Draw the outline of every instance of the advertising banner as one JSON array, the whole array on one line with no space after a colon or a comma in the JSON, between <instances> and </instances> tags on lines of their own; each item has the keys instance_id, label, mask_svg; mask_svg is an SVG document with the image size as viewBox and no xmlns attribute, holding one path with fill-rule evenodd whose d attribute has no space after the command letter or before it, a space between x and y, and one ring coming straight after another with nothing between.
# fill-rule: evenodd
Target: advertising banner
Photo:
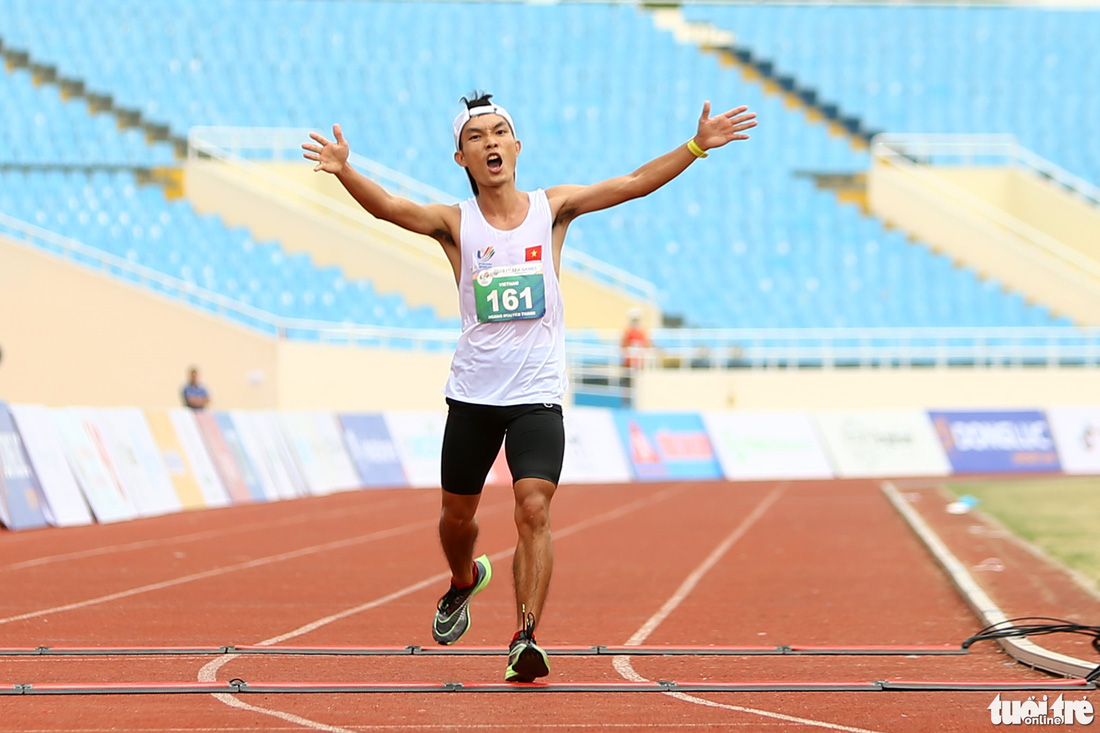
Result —
<instances>
[{"instance_id":1,"label":"advertising banner","mask_svg":"<svg viewBox=\"0 0 1100 733\"><path fill-rule=\"evenodd\" d=\"M279 460L278 464L285 472L286 479L289 483L295 497L302 497L310 495L310 490L305 478L302 474L293 449L285 432L278 412L273 410L252 411L254 426L258 431L273 462L278 455Z\"/></svg>"},{"instance_id":2,"label":"advertising banner","mask_svg":"<svg viewBox=\"0 0 1100 733\"><path fill-rule=\"evenodd\" d=\"M19 432L6 403L0 401L0 522L12 530L43 527L49 524L46 513L47 501L36 476Z\"/></svg>"},{"instance_id":3,"label":"advertising banner","mask_svg":"<svg viewBox=\"0 0 1100 733\"><path fill-rule=\"evenodd\" d=\"M991 411L955 412L937 411L928 413L955 473L963 474L982 473L1041 473L1060 472L1061 466L1049 425L1044 414L1037 410L1022 411Z\"/></svg>"},{"instance_id":4,"label":"advertising banner","mask_svg":"<svg viewBox=\"0 0 1100 733\"><path fill-rule=\"evenodd\" d=\"M627 483L632 479L631 467L627 460L611 410L599 408L587 408L580 407L565 410L564 417L566 444L561 484Z\"/></svg>"},{"instance_id":5,"label":"advertising banner","mask_svg":"<svg viewBox=\"0 0 1100 733\"><path fill-rule=\"evenodd\" d=\"M1049 409L1046 412L1063 471L1068 474L1100 475L1100 405L1089 407L1057 407Z\"/></svg>"},{"instance_id":6,"label":"advertising banner","mask_svg":"<svg viewBox=\"0 0 1100 733\"><path fill-rule=\"evenodd\" d=\"M281 424L276 413L272 411L249 411L240 413L249 424L256 443L256 447L261 453L265 465L274 482L279 498L292 498L309 495L309 489L300 473L291 448L286 440Z\"/></svg>"},{"instance_id":7,"label":"advertising banner","mask_svg":"<svg viewBox=\"0 0 1100 733\"><path fill-rule=\"evenodd\" d=\"M117 408L100 408L93 411L93 417L108 443L108 451L114 464L116 454L119 461L128 464L128 474L134 485L124 487L135 503L141 516L153 516L181 511L181 505L142 411L138 408L121 407ZM116 471L116 476L121 476L121 472Z\"/></svg>"},{"instance_id":8,"label":"advertising banner","mask_svg":"<svg viewBox=\"0 0 1100 733\"><path fill-rule=\"evenodd\" d=\"M81 411L71 408L51 409L51 415L65 451L69 465L97 521L101 524L133 519L139 516L135 505L120 487L106 459L107 451L104 441L94 423L83 419Z\"/></svg>"},{"instance_id":9,"label":"advertising banner","mask_svg":"<svg viewBox=\"0 0 1100 733\"><path fill-rule=\"evenodd\" d=\"M732 480L801 479L825 479L833 477L833 471L809 414L802 412L709 412L703 414L703 420L726 478Z\"/></svg>"},{"instance_id":10,"label":"advertising banner","mask_svg":"<svg viewBox=\"0 0 1100 733\"><path fill-rule=\"evenodd\" d=\"M276 446L269 438L263 426L264 418L254 411L234 410L226 413L232 423L244 454L255 474L266 500L275 500L293 498L296 492L282 458Z\"/></svg>"},{"instance_id":11,"label":"advertising banner","mask_svg":"<svg viewBox=\"0 0 1100 733\"><path fill-rule=\"evenodd\" d=\"M145 410L145 418L155 444L182 509L190 510L206 507L205 502L197 481L190 471L182 445L166 410Z\"/></svg>"},{"instance_id":12,"label":"advertising banner","mask_svg":"<svg viewBox=\"0 0 1100 733\"><path fill-rule=\"evenodd\" d=\"M221 481L232 503L236 504L253 503L255 499L245 479L242 467L238 463L236 456L224 437L219 422L211 411L204 410L193 411L193 418L199 430L204 445L210 456Z\"/></svg>"},{"instance_id":13,"label":"advertising banner","mask_svg":"<svg viewBox=\"0 0 1100 733\"><path fill-rule=\"evenodd\" d=\"M635 476L642 480L697 479L716 479L722 477L722 470L712 446L701 417L696 413L664 412L642 412L625 410L616 412L615 417L621 441L626 447L626 452Z\"/></svg>"},{"instance_id":14,"label":"advertising banner","mask_svg":"<svg viewBox=\"0 0 1100 733\"><path fill-rule=\"evenodd\" d=\"M239 468L242 480L254 502L264 502L276 498L273 488L265 486L257 466L245 448L240 432L230 413L216 410L213 414L226 445L231 452Z\"/></svg>"},{"instance_id":15,"label":"advertising banner","mask_svg":"<svg viewBox=\"0 0 1100 733\"><path fill-rule=\"evenodd\" d=\"M393 440L409 486L416 488L440 488L440 455L446 416L443 412L431 412L398 411L384 413L386 425Z\"/></svg>"},{"instance_id":16,"label":"advertising banner","mask_svg":"<svg viewBox=\"0 0 1100 733\"><path fill-rule=\"evenodd\" d=\"M338 421L333 413L321 411L295 411L281 413L281 424L296 457L298 466L312 494L319 495L359 488L360 480L348 454Z\"/></svg>"},{"instance_id":17,"label":"advertising banner","mask_svg":"<svg viewBox=\"0 0 1100 733\"><path fill-rule=\"evenodd\" d=\"M23 444L43 492L47 500L46 517L51 524L59 527L88 525L94 522L94 518L71 469L59 434L48 408L40 405L10 405L9 409L23 439Z\"/></svg>"},{"instance_id":18,"label":"advertising banner","mask_svg":"<svg viewBox=\"0 0 1100 733\"><path fill-rule=\"evenodd\" d=\"M343 414L338 416L349 454L357 470L361 485L365 487L404 487L408 485L395 444L382 414Z\"/></svg>"},{"instance_id":19,"label":"advertising banner","mask_svg":"<svg viewBox=\"0 0 1100 733\"><path fill-rule=\"evenodd\" d=\"M815 419L837 476L842 478L872 477L944 476L950 474L950 467L927 415L919 410L869 410L865 411L842 411L816 413Z\"/></svg>"},{"instance_id":20,"label":"advertising banner","mask_svg":"<svg viewBox=\"0 0 1100 733\"><path fill-rule=\"evenodd\" d=\"M206 507L211 508L228 506L232 502L212 457L206 446L193 410L186 408L172 408L167 414L178 438L191 473L195 480L201 493Z\"/></svg>"}]
</instances>

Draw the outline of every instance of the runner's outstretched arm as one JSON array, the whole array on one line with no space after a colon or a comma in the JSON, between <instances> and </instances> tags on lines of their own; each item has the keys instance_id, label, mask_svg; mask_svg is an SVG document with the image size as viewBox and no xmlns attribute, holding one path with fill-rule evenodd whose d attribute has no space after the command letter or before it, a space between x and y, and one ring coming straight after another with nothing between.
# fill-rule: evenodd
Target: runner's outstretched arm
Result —
<instances>
[{"instance_id":1,"label":"runner's outstretched arm","mask_svg":"<svg viewBox=\"0 0 1100 733\"><path fill-rule=\"evenodd\" d=\"M350 147L343 135L339 124L333 124L333 140L329 140L318 133L309 133L314 143L302 143L303 157L317 163L313 171L331 173L336 177L352 197L369 213L378 218L395 224L409 231L443 240L449 238L449 229L445 218L450 207L439 204L423 205L391 194L382 187L357 171L348 162Z\"/></svg>"},{"instance_id":2,"label":"runner's outstretched arm","mask_svg":"<svg viewBox=\"0 0 1100 733\"><path fill-rule=\"evenodd\" d=\"M569 185L557 186L547 190L555 215L555 222L559 224L569 221L579 215L612 207L630 200L648 195L676 177L707 150L723 146L735 140L745 140L749 138L745 131L756 126L756 114L748 112L747 106L741 106L715 116L710 116L710 101L704 103L695 136L687 143L645 164L630 174L613 178L591 185ZM691 143L698 147L698 152L692 152Z\"/></svg>"}]
</instances>

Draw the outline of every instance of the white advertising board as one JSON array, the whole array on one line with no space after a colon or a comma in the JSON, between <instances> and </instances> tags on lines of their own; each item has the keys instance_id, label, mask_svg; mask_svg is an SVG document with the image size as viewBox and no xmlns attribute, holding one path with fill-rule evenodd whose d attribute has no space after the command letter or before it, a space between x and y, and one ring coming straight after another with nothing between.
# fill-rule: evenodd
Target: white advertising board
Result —
<instances>
[{"instance_id":1,"label":"white advertising board","mask_svg":"<svg viewBox=\"0 0 1100 733\"><path fill-rule=\"evenodd\" d=\"M90 525L94 519L76 478L70 468L64 447L48 408L38 405L9 405L9 409L22 437L28 457L46 497L48 506L46 514L48 521L56 527Z\"/></svg>"},{"instance_id":2,"label":"white advertising board","mask_svg":"<svg viewBox=\"0 0 1100 733\"><path fill-rule=\"evenodd\" d=\"M816 413L815 419L837 476L842 478L857 477L943 476L951 473L950 465L928 415L922 410L869 410L865 411L839 411Z\"/></svg>"},{"instance_id":3,"label":"white advertising board","mask_svg":"<svg viewBox=\"0 0 1100 733\"><path fill-rule=\"evenodd\" d=\"M359 488L360 480L345 446L338 421L334 413L318 411L294 411L281 413L281 424L287 439L294 451L298 467L312 494L321 495L344 490Z\"/></svg>"},{"instance_id":4,"label":"white advertising board","mask_svg":"<svg viewBox=\"0 0 1100 733\"><path fill-rule=\"evenodd\" d=\"M718 457L725 478L732 480L810 479L827 479L833 477L833 471L810 415L804 412L708 412L703 414L704 423Z\"/></svg>"},{"instance_id":5,"label":"white advertising board","mask_svg":"<svg viewBox=\"0 0 1100 733\"><path fill-rule=\"evenodd\" d=\"M128 497L140 516L144 517L155 516L180 510L180 504L155 447L150 462L154 461L160 464L159 474L163 474L163 482L148 468L145 452L138 447L136 436L142 430L122 415L127 408L74 408L87 429L97 434L104 452L105 462L111 470L120 488ZM153 441L146 423L143 429L148 439ZM141 423L144 424L144 416L138 411Z\"/></svg>"},{"instance_id":6,"label":"white advertising board","mask_svg":"<svg viewBox=\"0 0 1100 733\"><path fill-rule=\"evenodd\" d=\"M415 488L440 488L440 457L446 416L443 412L415 411L386 412L384 417L409 485Z\"/></svg>"},{"instance_id":7,"label":"white advertising board","mask_svg":"<svg viewBox=\"0 0 1100 733\"><path fill-rule=\"evenodd\" d=\"M176 432L190 470L197 483L207 508L227 507L231 502L230 498L203 440L192 410L187 408L173 408L168 411L169 418Z\"/></svg>"},{"instance_id":8,"label":"white advertising board","mask_svg":"<svg viewBox=\"0 0 1100 733\"><path fill-rule=\"evenodd\" d=\"M293 498L296 494L286 469L276 447L269 437L263 423L265 418L257 413L241 410L231 410L229 414L234 424L243 449L256 472L266 497L270 500Z\"/></svg>"},{"instance_id":9,"label":"white advertising board","mask_svg":"<svg viewBox=\"0 0 1100 733\"><path fill-rule=\"evenodd\" d=\"M1080 407L1055 407L1047 409L1046 413L1063 471L1069 474L1100 475L1100 406L1084 406Z\"/></svg>"},{"instance_id":10,"label":"white advertising board","mask_svg":"<svg viewBox=\"0 0 1100 733\"><path fill-rule=\"evenodd\" d=\"M50 414L61 440L70 467L97 521L101 523L108 523L138 518L138 511L130 498L123 492L105 458L107 450L103 439L92 422L84 420L80 410L72 408L51 409Z\"/></svg>"},{"instance_id":11,"label":"white advertising board","mask_svg":"<svg viewBox=\"0 0 1100 733\"><path fill-rule=\"evenodd\" d=\"M143 411L138 408L124 407L110 409L106 411L114 425L119 441L129 448L139 468L142 479L145 483L141 491L143 502L151 514L162 514L182 511L182 505L149 424Z\"/></svg>"},{"instance_id":12,"label":"white advertising board","mask_svg":"<svg viewBox=\"0 0 1100 733\"><path fill-rule=\"evenodd\" d=\"M632 473L619 437L618 431L611 411L606 409L577 407L565 410L564 417L566 444L561 480L562 484L607 483L629 483L632 479Z\"/></svg>"}]
</instances>

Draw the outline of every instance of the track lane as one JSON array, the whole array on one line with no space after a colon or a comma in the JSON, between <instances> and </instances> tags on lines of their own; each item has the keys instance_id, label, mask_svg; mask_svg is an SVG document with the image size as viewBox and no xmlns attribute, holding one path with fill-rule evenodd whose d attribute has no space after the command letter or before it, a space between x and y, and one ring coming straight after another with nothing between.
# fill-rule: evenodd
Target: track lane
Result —
<instances>
[{"instance_id":1,"label":"track lane","mask_svg":"<svg viewBox=\"0 0 1100 733\"><path fill-rule=\"evenodd\" d=\"M880 635L921 631L920 638L898 638L898 643L939 643L970 618L923 552L897 525L869 484L794 484L784 490L784 499L739 541L653 634L653 643L739 643L720 624L731 604L741 618L762 619L768 624L736 629L743 642L766 643L866 640L887 643ZM546 644L621 643L630 637L677 588L688 574L775 485L706 483L678 486L564 487L555 501L555 531L671 487L671 497L611 522L558 537L556 574L539 640ZM135 630L152 637L185 620L176 643L247 643L284 633L364 598L376 598L439 573L443 561L431 527L419 532L339 552L340 560L321 564L301 558L201 582L202 593L177 588L62 615L72 617L71 634L80 640L123 639ZM324 725L365 731L384 722L399 729L494 729L507 720L534 730L544 723L548 730L590 727L610 720L639 729L720 728L808 730L805 724L766 719L727 709L688 705L662 694L564 695L548 700L528 695L481 695L311 696L266 696L280 709ZM955 710L960 716L984 714L991 696L980 693L809 693L752 694L751 706L874 730L876 719L889 720L889 730L922 730L912 722L924 711ZM427 619L441 588L427 583L421 589L308 631L294 642L318 644L429 644ZM182 711L195 726L222 729L301 729L301 725L227 707L203 695L188 703L158 698L126 698L112 723L119 730L144 729L143 714L166 724ZM478 598L469 644L503 644L511 633L513 611L506 563L498 563L495 583ZM783 598L790 604L793 579L813 577L822 589L866 581L868 597L847 594L859 628L843 623L850 612L817 605L813 623L794 624L795 614L783 614ZM698 668L701 675L816 673L817 678L848 670L849 661L796 669L781 658L770 669L755 659L732 665L711 661ZM484 517L480 546L506 553L515 541L509 512ZM606 659L595 669L555 658L554 679L618 678ZM472 679L496 680L502 663L473 659L439 670ZM926 626L907 616L904 604L920 596L919 610L947 609L950 620ZM306 676L336 674L340 665L309 659L293 663L285 672ZM878 546L883 562L844 567L842 550ZM81 721L78 700L50 700L53 722ZM680 660L644 659L637 667L660 678L662 670L691 672ZM379 666L376 659L363 670L396 678L433 669ZM33 646L43 642L37 627L18 628L18 638ZM0 722L25 710L0 699ZM745 704L745 695L707 695L720 704ZM409 510L435 516L437 497ZM10 643L15 624L0 628L0 646ZM753 579L757 594L737 594L747 577ZM93 709L112 706L108 700L80 698ZM508 507L508 495L490 492L487 499ZM235 660L225 672L255 672ZM898 564L909 572L901 582L889 567ZM897 588L910 577L926 578L915 586ZM889 669L906 674L905 662L894 660ZM82 563L74 563L75 583L83 581ZM878 544L857 537L881 531ZM876 619L889 616L903 620L876 625ZM382 495L357 497L369 503Z\"/></svg>"}]
</instances>

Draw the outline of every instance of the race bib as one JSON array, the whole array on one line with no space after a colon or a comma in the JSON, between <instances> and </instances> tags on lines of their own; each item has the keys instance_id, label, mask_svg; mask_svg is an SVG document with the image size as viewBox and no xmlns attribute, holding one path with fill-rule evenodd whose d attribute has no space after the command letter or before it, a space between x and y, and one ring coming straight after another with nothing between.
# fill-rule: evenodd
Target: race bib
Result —
<instances>
[{"instance_id":1,"label":"race bib","mask_svg":"<svg viewBox=\"0 0 1100 733\"><path fill-rule=\"evenodd\" d=\"M474 274L474 290L478 322L485 323L513 320L541 318L545 313L545 294L542 261L537 261L510 266L503 266L481 270Z\"/></svg>"}]
</instances>

